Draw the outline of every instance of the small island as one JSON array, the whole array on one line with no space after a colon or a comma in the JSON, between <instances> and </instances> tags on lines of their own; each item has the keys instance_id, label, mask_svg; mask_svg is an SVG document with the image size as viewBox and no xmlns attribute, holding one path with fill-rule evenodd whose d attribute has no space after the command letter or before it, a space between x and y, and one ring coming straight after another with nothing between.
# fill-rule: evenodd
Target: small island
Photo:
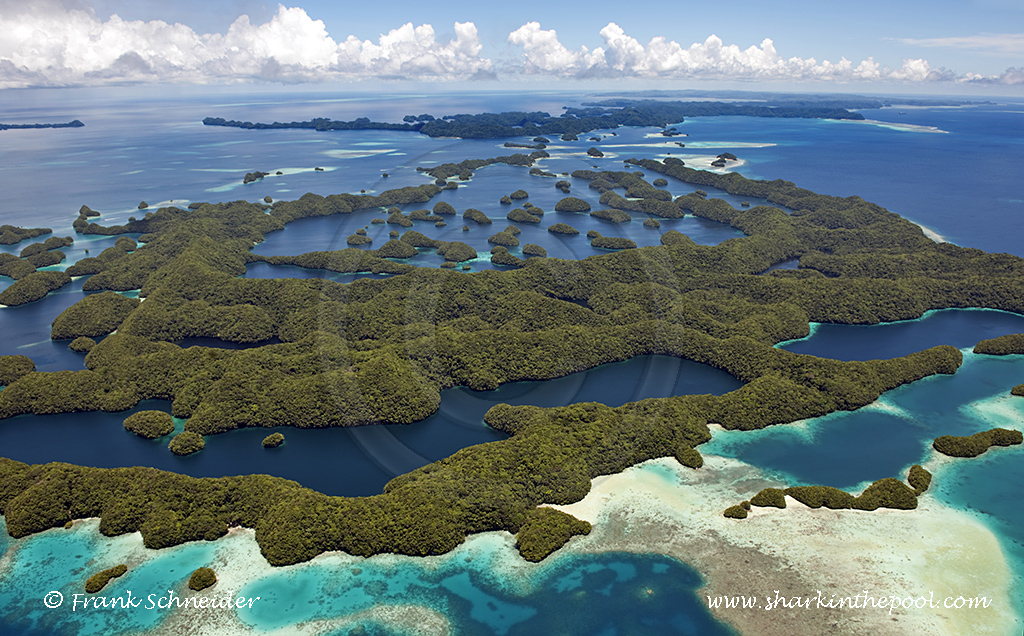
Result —
<instances>
[{"instance_id":1,"label":"small island","mask_svg":"<svg viewBox=\"0 0 1024 636\"><path fill-rule=\"evenodd\" d=\"M995 428L977 433L970 436L954 436L946 435L936 438L933 443L933 448L938 452L951 457L968 458L976 457L984 453L994 446L1004 446L1019 445L1024 443L1024 434L1020 431L1002 428Z\"/></svg>"},{"instance_id":2,"label":"small island","mask_svg":"<svg viewBox=\"0 0 1024 636\"><path fill-rule=\"evenodd\" d=\"M264 448L276 448L285 442L285 436L279 432L275 432L265 437L261 443Z\"/></svg>"},{"instance_id":3,"label":"small island","mask_svg":"<svg viewBox=\"0 0 1024 636\"><path fill-rule=\"evenodd\" d=\"M205 567L200 567L191 574L188 585L189 589L195 591L201 591L210 587L216 584L217 580L216 574L211 568Z\"/></svg>"},{"instance_id":4,"label":"small island","mask_svg":"<svg viewBox=\"0 0 1024 636\"><path fill-rule=\"evenodd\" d=\"M99 572L91 576L86 582L84 588L86 593L93 594L101 591L110 581L123 575L127 572L127 565L121 564L114 567Z\"/></svg>"},{"instance_id":5,"label":"small island","mask_svg":"<svg viewBox=\"0 0 1024 636\"><path fill-rule=\"evenodd\" d=\"M69 122L63 123L44 123L22 124L10 124L0 123L0 131L7 130L41 129L74 128L82 127L86 124L76 119Z\"/></svg>"}]
</instances>

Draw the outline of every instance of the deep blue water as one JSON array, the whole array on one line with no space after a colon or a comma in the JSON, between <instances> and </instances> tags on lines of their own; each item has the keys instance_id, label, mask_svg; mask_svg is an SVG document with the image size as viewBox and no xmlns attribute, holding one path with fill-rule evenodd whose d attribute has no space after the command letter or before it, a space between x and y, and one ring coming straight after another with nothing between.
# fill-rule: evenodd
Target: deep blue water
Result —
<instances>
[{"instance_id":1,"label":"deep blue water","mask_svg":"<svg viewBox=\"0 0 1024 636\"><path fill-rule=\"evenodd\" d=\"M4 131L0 150L5 172L2 223L52 227L56 236L73 235L71 225L82 203L102 212L101 223L123 223L144 199L151 207L192 202L297 198L305 193L370 192L429 182L415 167L518 152L492 140L429 139L416 134L385 132L246 131L200 125L205 115L259 121L367 117L397 121L405 114L560 109L586 97L552 93L425 96L241 95L217 92L180 98L109 90L21 91L0 103L0 121L85 121L81 129ZM538 167L559 174L581 168L621 169L624 157L676 155L691 164L728 150L744 160L735 170L751 178L786 179L820 193L863 196L966 246L1024 256L1024 181L1018 175L1024 137L1024 105L1003 103L972 108L864 111L869 119L936 127L946 133L918 132L862 123L729 117L695 118L683 123L685 149L648 136L650 128L595 132L602 142L552 143ZM501 437L481 423L482 413L495 402L553 405L594 399L614 405L643 397L731 390L736 381L678 361L652 356L545 383L516 383L485 394L457 388L445 392L440 413L412 426L350 430L284 430L287 442L269 451L258 443L270 430L246 429L208 438L204 452L180 459L166 451L166 440L145 441L122 430L123 413L15 418L0 422L1 455L32 462L60 460L99 466L145 464L201 476L268 471L334 494L372 494L393 475L468 445ZM294 594L353 588L339 599L351 609L393 599L417 598L443 612L466 634L550 633L561 625L555 614L571 616L578 634L717 633L692 591L701 585L692 570L664 557L613 554L596 557L553 557L531 572L537 588L524 596L500 585L487 560L460 563L438 573L408 562L388 571L366 563L363 576L313 570ZM908 466L928 457L930 440L941 434L968 434L997 425L1021 427L1022 407L1004 404L1010 387L1024 381L1024 357L993 358L969 355L958 374L925 379L888 393L873 407L831 415L797 426L719 435L701 451L738 457L793 483L823 483L853 489L877 478L902 475ZM618 226L584 215L554 213L556 179L529 176L526 169L497 165L482 169L457 190L439 194L461 213L442 228L420 221L412 228L436 239L465 241L482 253L490 250L485 238L507 224L500 196L522 187L545 213L539 227L519 223L521 243L542 244L552 257L581 258L598 253L583 236L564 238L545 231L555 221L656 246L661 233L674 228L707 245L740 235L730 228L693 218L664 222L658 231L642 228L643 215ZM17 542L0 531L0 554L17 544L20 563L37 575L0 578L0 633L17 633L38 619L37 633L101 633L150 627L140 614L125 622L63 621L43 612L37 598L53 587L70 590L67 576L101 551L100 536L55 531ZM867 327L817 325L812 338L784 345L790 350L845 359L888 358L942 343L968 348L981 339L1021 329L1021 317L995 312L933 312L921 320ZM943 501L974 512L999 535L1018 580L1014 597L1024 600L1024 535L1017 485L1023 477L1020 448L994 450L977 460L955 462L936 475L936 493ZM0 309L0 355L29 354L41 370L82 369L82 356L49 339L50 321L82 297L81 280L27 307ZM381 211L369 210L341 217L302 220L268 236L255 252L284 255L345 247L345 236L365 226L378 246L393 226L369 224ZM119 584L163 586L167 569L185 573L205 562L216 545L192 544L157 554L141 574L131 573ZM252 263L246 277L322 277L344 282L360 277ZM113 244L113 237L76 237L61 268ZM462 231L461 212L470 206L483 210L495 223ZM295 622L324 610L310 598L284 615ZM243 187L241 176L256 169L283 173ZM252 624L278 620L284 605L267 604L268 616L245 616ZM573 180L572 194L599 205L586 183ZM426 267L441 264L431 249L409 261ZM595 144L607 155L596 161L582 152ZM252 585L276 589L285 574ZM667 188L677 196L695 188L672 182ZM491 267L485 257L472 263L473 270ZM742 199L711 191L737 206ZM370 633L388 633L382 626L367 624ZM147 403L139 408L167 408L166 403ZM18 253L25 244L0 249Z\"/></svg>"},{"instance_id":2,"label":"deep blue water","mask_svg":"<svg viewBox=\"0 0 1024 636\"><path fill-rule=\"evenodd\" d=\"M1009 334L1024 333L1024 316L1001 311L980 309L958 310L927 311L920 319L870 325L812 324L812 335L802 339L780 343L780 347L792 352L842 360L866 360L898 357L939 345L950 345L958 348L972 347L981 340Z\"/></svg>"},{"instance_id":3,"label":"deep blue water","mask_svg":"<svg viewBox=\"0 0 1024 636\"><path fill-rule=\"evenodd\" d=\"M699 363L662 356L640 356L624 362L606 365L551 381L508 383L493 391L474 391L461 386L443 391L440 408L434 415L414 424L356 428L302 429L290 427L242 429L207 437L204 451L180 458L166 449L172 435L150 441L125 431L121 422L131 413L151 408L170 412L170 402L149 400L124 413L89 412L70 415L24 415L0 421L0 435L4 440L3 456L29 463L63 462L100 467L144 465L200 477L261 473L283 477L331 495L362 496L380 493L385 483L396 476L449 456L464 447L507 437L483 423L483 416L491 406L501 403L559 406L577 402L598 401L614 406L646 398L705 393L721 394L742 386L738 380L724 372ZM275 430L284 433L287 442L275 449L263 449L261 440ZM183 421L178 422L176 433L182 429Z\"/></svg>"}]
</instances>

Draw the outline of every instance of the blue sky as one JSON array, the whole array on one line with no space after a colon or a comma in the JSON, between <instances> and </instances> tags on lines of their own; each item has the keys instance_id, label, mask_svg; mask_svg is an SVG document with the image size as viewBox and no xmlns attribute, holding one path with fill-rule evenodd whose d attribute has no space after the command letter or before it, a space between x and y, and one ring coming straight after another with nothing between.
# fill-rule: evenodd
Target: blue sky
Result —
<instances>
[{"instance_id":1,"label":"blue sky","mask_svg":"<svg viewBox=\"0 0 1024 636\"><path fill-rule=\"evenodd\" d=\"M320 82L410 81L544 84L625 80L648 87L761 84L853 91L872 86L956 92L997 88L1017 92L1024 82L1024 0L966 0L829 2L726 0L715 2L562 2L522 0L512 3L438 3L389 0L382 2L244 2L233 0L0 0L0 87L149 83Z\"/></svg>"}]
</instances>

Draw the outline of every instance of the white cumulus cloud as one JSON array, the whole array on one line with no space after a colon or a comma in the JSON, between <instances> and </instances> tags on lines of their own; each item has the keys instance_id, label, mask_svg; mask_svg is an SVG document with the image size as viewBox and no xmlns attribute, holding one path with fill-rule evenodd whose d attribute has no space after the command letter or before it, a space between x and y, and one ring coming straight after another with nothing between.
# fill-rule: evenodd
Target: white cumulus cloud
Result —
<instances>
[{"instance_id":1,"label":"white cumulus cloud","mask_svg":"<svg viewBox=\"0 0 1024 636\"><path fill-rule=\"evenodd\" d=\"M312 19L303 8L279 6L276 14L266 23L252 24L248 16L240 16L225 33L199 34L187 26L159 21L125 21L115 14L103 21L90 9L53 1L40 3L9 3L0 4L0 87L83 85L117 82L152 81L202 82L265 79L296 81L382 77L457 80L490 75L492 62L479 56L482 46L474 23L454 23L455 39L439 43L431 25L404 25L380 36L376 43L351 36L339 43L332 38L322 21Z\"/></svg>"},{"instance_id":2,"label":"white cumulus cloud","mask_svg":"<svg viewBox=\"0 0 1024 636\"><path fill-rule=\"evenodd\" d=\"M507 41L523 48L518 68L529 74L541 73L566 78L606 77L611 78L723 79L740 80L824 80L844 82L869 81L923 82L930 81L977 81L1015 83L1020 74L1010 69L1000 77L960 76L948 70L932 68L925 59L907 59L897 68L887 68L870 57L856 64L844 58L836 62L796 57L783 58L778 52L772 39L766 38L757 46L742 48L734 44L725 44L716 34L685 47L662 36L654 37L646 46L627 34L616 23L610 23L599 32L604 45L591 51L584 47L571 51L560 42L554 30L543 30L538 22L529 22L510 34Z\"/></svg>"},{"instance_id":3,"label":"white cumulus cloud","mask_svg":"<svg viewBox=\"0 0 1024 636\"><path fill-rule=\"evenodd\" d=\"M479 79L515 80L530 76L572 79L604 78L761 80L912 83L946 81L1011 85L1024 84L1021 68L1010 68L1000 76L962 75L933 67L924 59L908 59L892 69L870 57L857 63L844 58L837 61L782 56L771 38L743 49L712 34L703 41L685 45L661 35L643 44L612 22L599 31L597 46L571 49L561 43L557 32L531 21L507 35L507 41L520 52L497 65L485 56L479 32L472 22L454 22L454 38L439 38L432 25L405 23L374 39L331 36L323 22L312 18L303 8L282 6L267 22L254 24L246 14L238 17L224 33L198 33L186 25L98 16L86 0L0 0L0 88L90 85L142 82L210 83L268 80L282 82L382 79L456 81ZM1020 51L1022 34L999 34L972 37L906 41L923 46L985 47L1007 51Z\"/></svg>"}]
</instances>

